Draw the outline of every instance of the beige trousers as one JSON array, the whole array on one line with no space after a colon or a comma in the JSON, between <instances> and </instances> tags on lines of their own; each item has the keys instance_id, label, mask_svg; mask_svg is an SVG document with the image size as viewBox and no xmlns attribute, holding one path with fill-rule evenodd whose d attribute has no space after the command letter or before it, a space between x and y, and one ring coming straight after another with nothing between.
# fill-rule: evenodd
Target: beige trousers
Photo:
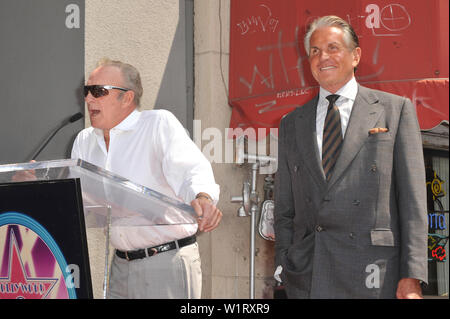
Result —
<instances>
[{"instance_id":1,"label":"beige trousers","mask_svg":"<svg viewBox=\"0 0 450 319\"><path fill-rule=\"evenodd\" d=\"M195 243L178 249L175 249L150 257L128 261L115 255L112 260L109 285L108 298L117 299L199 299L201 295L202 278L200 257L199 253L198 244Z\"/></svg>"}]
</instances>

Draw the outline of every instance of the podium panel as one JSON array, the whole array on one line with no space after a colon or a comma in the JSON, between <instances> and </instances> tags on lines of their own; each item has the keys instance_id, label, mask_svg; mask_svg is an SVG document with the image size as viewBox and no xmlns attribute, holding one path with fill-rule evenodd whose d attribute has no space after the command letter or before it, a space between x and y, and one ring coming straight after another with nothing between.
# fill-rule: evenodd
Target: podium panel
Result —
<instances>
[{"instance_id":1,"label":"podium panel","mask_svg":"<svg viewBox=\"0 0 450 319\"><path fill-rule=\"evenodd\" d=\"M92 283L102 281L102 297L107 298L110 253L109 236L111 228L116 227L148 228L158 237L177 227L189 225L195 226L197 222L195 212L191 206L128 180L82 160L60 160L30 163L0 165L0 298L93 298ZM90 269L89 262L101 255L105 263L100 272ZM100 235L101 244L87 242L90 230ZM45 271L41 271L41 265L52 265ZM19 292L36 292L33 296ZM64 285L68 292L63 292Z\"/></svg>"},{"instance_id":2,"label":"podium panel","mask_svg":"<svg viewBox=\"0 0 450 319\"><path fill-rule=\"evenodd\" d=\"M81 196L80 182L77 178L68 180L26 182L0 185L0 299L59 299L92 298L92 291Z\"/></svg>"}]
</instances>

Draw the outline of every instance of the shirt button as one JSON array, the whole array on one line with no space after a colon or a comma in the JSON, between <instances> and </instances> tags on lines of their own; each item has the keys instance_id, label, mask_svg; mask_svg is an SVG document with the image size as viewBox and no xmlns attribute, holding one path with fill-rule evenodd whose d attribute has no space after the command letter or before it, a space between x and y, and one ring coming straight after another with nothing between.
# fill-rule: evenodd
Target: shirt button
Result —
<instances>
[{"instance_id":1,"label":"shirt button","mask_svg":"<svg viewBox=\"0 0 450 319\"><path fill-rule=\"evenodd\" d=\"M294 172L297 172L298 171L298 167L296 164L294 167Z\"/></svg>"},{"instance_id":2,"label":"shirt button","mask_svg":"<svg viewBox=\"0 0 450 319\"><path fill-rule=\"evenodd\" d=\"M319 232L325 231L324 230L324 228L322 226L318 225L316 227L316 231Z\"/></svg>"},{"instance_id":3,"label":"shirt button","mask_svg":"<svg viewBox=\"0 0 450 319\"><path fill-rule=\"evenodd\" d=\"M378 171L377 170L377 167L374 163L371 167L371 171L374 172Z\"/></svg>"},{"instance_id":4,"label":"shirt button","mask_svg":"<svg viewBox=\"0 0 450 319\"><path fill-rule=\"evenodd\" d=\"M350 232L349 235L350 239L354 239L355 238L355 234L352 232Z\"/></svg>"}]
</instances>

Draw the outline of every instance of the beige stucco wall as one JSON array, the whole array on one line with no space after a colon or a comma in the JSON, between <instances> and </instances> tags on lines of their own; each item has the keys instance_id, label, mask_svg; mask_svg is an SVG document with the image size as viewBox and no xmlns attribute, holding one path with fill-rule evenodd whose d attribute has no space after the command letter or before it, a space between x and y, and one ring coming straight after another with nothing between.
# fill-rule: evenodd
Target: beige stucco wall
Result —
<instances>
[{"instance_id":1,"label":"beige stucco wall","mask_svg":"<svg viewBox=\"0 0 450 319\"><path fill-rule=\"evenodd\" d=\"M207 248L202 257L208 265L204 272L204 295L213 298L249 298L250 217L237 217L237 211L240 205L229 202L232 196L241 195L242 183L249 178L249 169L245 166L241 167L235 164L213 163L213 167L216 179L221 186L221 198L219 206L224 213L223 219L219 228L209 235ZM229 125L231 110L227 103L230 15L230 0L222 0L219 8L219 0L194 0L195 26L194 32L195 42L195 114L194 118L202 120L202 128L214 127L219 129L225 137L225 130ZM255 298L272 298L273 274L273 242L268 242L256 234L255 281ZM261 198L263 197L262 175L260 176L257 190ZM203 149L210 140L206 139L202 144ZM207 241L202 239L202 243Z\"/></svg>"},{"instance_id":2,"label":"beige stucco wall","mask_svg":"<svg viewBox=\"0 0 450 319\"><path fill-rule=\"evenodd\" d=\"M85 66L86 78L95 67L98 60L103 57L125 61L133 65L140 71L144 89L144 93L141 103L143 109L149 109L153 108L164 72L178 23L179 7L179 0L87 0L85 12Z\"/></svg>"},{"instance_id":3,"label":"beige stucco wall","mask_svg":"<svg viewBox=\"0 0 450 319\"><path fill-rule=\"evenodd\" d=\"M155 103L168 58L178 22L179 8L179 0L87 0L85 6L85 79L96 66L99 59L106 57L116 60L120 60L134 65L140 71L144 92L141 102L142 109L151 109ZM94 297L103 298L103 277L105 266L105 238L104 231L100 229L88 229L87 233L90 258ZM89 118L86 116L86 126L89 126Z\"/></svg>"},{"instance_id":4,"label":"beige stucco wall","mask_svg":"<svg viewBox=\"0 0 450 319\"><path fill-rule=\"evenodd\" d=\"M143 109L151 109L154 105L167 61L178 21L179 0L87 0L86 5L85 20L86 36L85 44L86 78L95 65L98 59L105 56L125 61L134 65L140 70L144 88L142 103ZM212 163L217 183L221 185L221 198L218 206L223 212L223 218L220 226L211 233L202 234L198 237L202 261L203 279L203 298L249 298L249 265L250 217L237 217L238 204L232 204L230 200L231 196L240 194L243 181L248 178L248 169L234 164ZM195 88L194 119L200 119L202 129L213 127L218 129L224 135L229 123L231 110L227 103L229 41L229 0L221 0L221 19L219 19L219 0L194 0L195 20L194 34L195 40ZM256 284L255 297L260 298L272 298L273 244L256 235ZM98 230L89 230L88 235L94 285L94 294L96 298L102 297L102 275L104 267L104 234ZM258 189L261 198L263 196L262 177L260 175ZM202 150L209 141L210 137L205 137L200 146ZM220 37L220 25L223 32Z\"/></svg>"}]
</instances>

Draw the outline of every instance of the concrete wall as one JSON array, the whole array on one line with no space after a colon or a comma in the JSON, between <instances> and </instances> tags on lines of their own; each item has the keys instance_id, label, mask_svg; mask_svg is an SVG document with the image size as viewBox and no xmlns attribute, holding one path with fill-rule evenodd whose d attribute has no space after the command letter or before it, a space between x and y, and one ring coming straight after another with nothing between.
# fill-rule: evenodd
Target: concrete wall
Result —
<instances>
[{"instance_id":1,"label":"concrete wall","mask_svg":"<svg viewBox=\"0 0 450 319\"><path fill-rule=\"evenodd\" d=\"M144 89L144 94L141 100L141 109L166 108L172 111L184 125L188 127L187 118L192 122L192 114L190 118L186 112L186 102L185 94L176 94L185 90L186 71L185 66L185 22L184 11L187 3L193 1L163 0L92 0L86 2L85 20L86 36L85 42L86 60L85 69L86 79L100 58L105 57L130 63L140 71ZM172 76L176 72L177 76Z\"/></svg>"},{"instance_id":2,"label":"concrete wall","mask_svg":"<svg viewBox=\"0 0 450 319\"><path fill-rule=\"evenodd\" d=\"M204 276L203 293L205 298L249 298L249 277L250 217L237 217L237 211L240 205L230 203L230 197L242 194L242 183L249 178L249 170L247 166L239 166L235 164L213 163L216 180L221 185L221 197L219 205L224 214L221 225L210 234L203 234L200 238ZM224 138L231 116L231 109L227 104L228 79L230 0L194 0L195 20L194 38L195 42L195 100L194 119L201 119L202 131L206 128L218 128ZM274 270L273 259L273 242L266 241L256 234L255 285L255 298L273 298L273 275ZM263 176L259 176L258 191L261 198L263 197ZM203 152L212 138L205 135L201 145Z\"/></svg>"},{"instance_id":3,"label":"concrete wall","mask_svg":"<svg viewBox=\"0 0 450 319\"><path fill-rule=\"evenodd\" d=\"M0 164L28 162L52 134L64 121L84 108L81 91L84 73L84 26L77 21L82 17L78 14L84 10L84 0L43 0L39 1L29 0L1 0L0 5L0 69L2 75L0 79L1 104L0 125ZM59 130L36 159L40 161L66 158L70 157L70 152L74 138L83 125L83 121L79 120Z\"/></svg>"},{"instance_id":4,"label":"concrete wall","mask_svg":"<svg viewBox=\"0 0 450 319\"><path fill-rule=\"evenodd\" d=\"M176 0L88 0L86 4L86 78L95 65L96 61L103 56L126 61L134 65L140 70L144 86L143 109L150 109L157 103L158 95L170 55L171 45L176 34L180 3ZM217 183L221 184L221 197L219 205L224 214L221 225L211 233L199 235L199 241L203 274L203 298L249 298L249 264L250 218L237 217L238 204L230 203L230 197L241 193L243 181L248 178L248 169L234 164L212 163ZM202 133L207 128L217 128L225 137L225 129L229 124L231 110L227 103L229 41L229 0L194 0L194 13L195 61L194 119L201 120ZM264 240L257 234L256 279L256 298L271 298L273 282L273 243ZM101 297L103 262L102 233L90 232L90 251L98 250L97 259L91 258L93 272L97 279L94 285L97 297ZM211 137L205 136L199 145L203 151ZM263 196L261 178L258 188L261 197Z\"/></svg>"},{"instance_id":5,"label":"concrete wall","mask_svg":"<svg viewBox=\"0 0 450 319\"><path fill-rule=\"evenodd\" d=\"M169 59L179 20L179 9L180 5L178 0L90 0L86 2L85 15L85 78L87 79L91 71L96 67L96 63L103 57L108 57L115 60L120 60L132 64L140 71L144 92L141 102L141 109L153 109L157 102L166 67ZM105 263L105 235L102 229L88 229L87 233L94 294L94 298L103 298L103 278ZM88 115L86 121L86 126L90 125Z\"/></svg>"}]
</instances>

